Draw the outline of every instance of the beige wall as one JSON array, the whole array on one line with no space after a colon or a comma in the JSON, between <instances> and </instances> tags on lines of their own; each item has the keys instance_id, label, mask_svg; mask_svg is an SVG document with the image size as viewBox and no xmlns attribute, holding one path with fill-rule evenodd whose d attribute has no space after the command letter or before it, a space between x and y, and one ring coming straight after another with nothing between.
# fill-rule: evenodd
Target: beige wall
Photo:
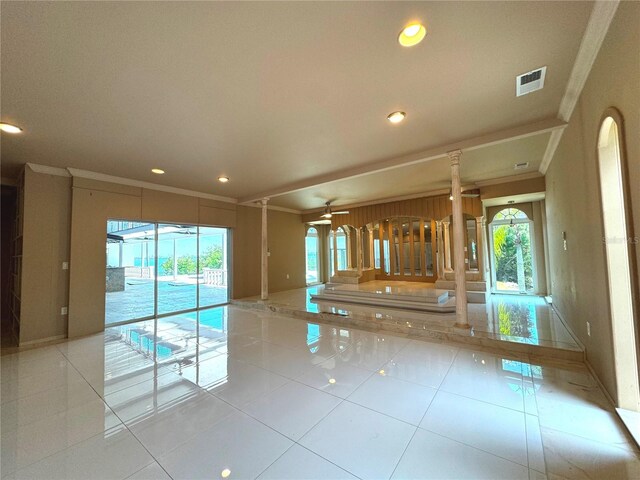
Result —
<instances>
[{"instance_id":1,"label":"beige wall","mask_svg":"<svg viewBox=\"0 0 640 480\"><path fill-rule=\"evenodd\" d=\"M541 177L493 185L489 185L481 187L481 199L486 200L490 199L524 194L544 192L545 190L545 177Z\"/></svg>"},{"instance_id":2,"label":"beige wall","mask_svg":"<svg viewBox=\"0 0 640 480\"><path fill-rule=\"evenodd\" d=\"M261 208L238 206L236 227L233 232L233 267L232 292L233 298L242 298L261 294Z\"/></svg>"},{"instance_id":3,"label":"beige wall","mask_svg":"<svg viewBox=\"0 0 640 480\"><path fill-rule=\"evenodd\" d=\"M56 336L76 337L102 331L104 326L105 294L105 243L106 221L110 219L188 223L232 227L232 299L260 294L260 258L261 210L217 201L80 178L72 178L36 173L27 168L25 175L24 251L22 285L21 343L36 341ZM305 286L304 245L304 226L299 215L269 210L269 247L271 252L269 278L271 292ZM59 312L63 306L69 306L68 319ZM62 270L63 261L69 261L70 270Z\"/></svg>"},{"instance_id":4,"label":"beige wall","mask_svg":"<svg viewBox=\"0 0 640 480\"><path fill-rule=\"evenodd\" d=\"M105 243L106 221L110 219L123 219L156 222L177 222L232 227L236 227L236 205L201 198L78 178L73 178L71 242L71 261L69 307L69 338L102 331L104 324L105 300ZM240 274L239 281L245 278Z\"/></svg>"},{"instance_id":5,"label":"beige wall","mask_svg":"<svg viewBox=\"0 0 640 480\"><path fill-rule=\"evenodd\" d=\"M547 217L552 289L555 306L585 346L588 360L611 395L616 399L616 391L611 323L607 292L607 281L596 158L597 138L602 115L608 107L616 107L624 118L624 126L631 201L636 235L640 232L640 94L640 56L637 49L640 44L640 2L621 2L583 91L578 104L547 173L546 213ZM563 249L562 232L566 232L568 250ZM591 322L591 336L587 336L586 321ZM640 250L634 245L636 259L640 262Z\"/></svg>"},{"instance_id":6,"label":"beige wall","mask_svg":"<svg viewBox=\"0 0 640 480\"><path fill-rule=\"evenodd\" d=\"M62 263L69 260L70 205L71 197L70 186L71 178L35 173L28 166L25 170L23 243L21 303L20 344L67 335L67 317L61 314L61 308L67 306L69 283L68 270L62 270Z\"/></svg>"},{"instance_id":7,"label":"beige wall","mask_svg":"<svg viewBox=\"0 0 640 480\"><path fill-rule=\"evenodd\" d=\"M268 249L270 253L268 260L269 270L268 288L269 294L306 286L305 251L304 241L305 228L300 215L280 211L268 210ZM233 232L234 237L233 248L233 291L232 295L234 299L260 295L261 291L261 208L238 206L237 215L237 225Z\"/></svg>"}]
</instances>

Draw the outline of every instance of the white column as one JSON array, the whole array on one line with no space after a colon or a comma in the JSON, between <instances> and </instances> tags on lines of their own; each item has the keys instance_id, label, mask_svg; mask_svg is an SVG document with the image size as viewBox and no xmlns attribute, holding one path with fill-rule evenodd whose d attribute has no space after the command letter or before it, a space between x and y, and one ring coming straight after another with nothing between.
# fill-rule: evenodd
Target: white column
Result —
<instances>
[{"instance_id":1,"label":"white column","mask_svg":"<svg viewBox=\"0 0 640 480\"><path fill-rule=\"evenodd\" d=\"M440 221L436 221L436 231L437 265L436 263L437 272L436 270L437 279L444 279L444 262L443 239L443 223Z\"/></svg>"},{"instance_id":2,"label":"white column","mask_svg":"<svg viewBox=\"0 0 640 480\"><path fill-rule=\"evenodd\" d=\"M334 275L337 276L338 272L338 260L337 239L337 230L338 229L334 230L333 241L333 258L330 260L333 262L334 268Z\"/></svg>"},{"instance_id":3,"label":"white column","mask_svg":"<svg viewBox=\"0 0 640 480\"><path fill-rule=\"evenodd\" d=\"M356 252L357 260L356 258L358 276L360 277L362 274L362 237L360 228L356 228Z\"/></svg>"},{"instance_id":4,"label":"white column","mask_svg":"<svg viewBox=\"0 0 640 480\"><path fill-rule=\"evenodd\" d=\"M447 153L451 162L452 187L453 201L453 221L455 280L456 314L456 322L455 326L459 328L469 328L468 319L466 284L466 269L464 247L465 240L460 177L460 157L462 152L459 150Z\"/></svg>"},{"instance_id":5,"label":"white column","mask_svg":"<svg viewBox=\"0 0 640 480\"><path fill-rule=\"evenodd\" d=\"M449 228L450 222L446 221L442 222L444 231L444 239L443 244L444 242L443 249L444 255L445 271L452 271L451 256L451 249L450 232Z\"/></svg>"},{"instance_id":6,"label":"white column","mask_svg":"<svg viewBox=\"0 0 640 480\"><path fill-rule=\"evenodd\" d=\"M268 300L268 250L267 227L267 212L268 214L267 206L268 198L264 198L261 200L262 210L262 220L261 253L261 300Z\"/></svg>"},{"instance_id":7,"label":"white column","mask_svg":"<svg viewBox=\"0 0 640 480\"><path fill-rule=\"evenodd\" d=\"M478 261L478 270L481 275L481 280L485 280L485 268L484 270L485 263L484 250L486 243L482 232L483 230L483 221L484 217L482 216L480 217L476 217L476 253Z\"/></svg>"}]
</instances>

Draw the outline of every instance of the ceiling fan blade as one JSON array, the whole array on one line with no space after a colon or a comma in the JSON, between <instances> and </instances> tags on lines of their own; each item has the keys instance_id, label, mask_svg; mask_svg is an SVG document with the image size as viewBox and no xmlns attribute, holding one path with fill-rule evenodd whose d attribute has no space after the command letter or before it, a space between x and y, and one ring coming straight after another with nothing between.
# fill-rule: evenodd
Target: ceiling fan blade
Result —
<instances>
[{"instance_id":1,"label":"ceiling fan blade","mask_svg":"<svg viewBox=\"0 0 640 480\"><path fill-rule=\"evenodd\" d=\"M334 215L338 215L349 214L349 211L332 211L333 216Z\"/></svg>"},{"instance_id":2,"label":"ceiling fan blade","mask_svg":"<svg viewBox=\"0 0 640 480\"><path fill-rule=\"evenodd\" d=\"M467 194L462 192L461 197L471 198L475 198L479 197L480 194L474 193Z\"/></svg>"},{"instance_id":3,"label":"ceiling fan blade","mask_svg":"<svg viewBox=\"0 0 640 480\"><path fill-rule=\"evenodd\" d=\"M308 222L307 223L311 225L329 225L331 224L331 220L329 219L322 219L324 220L320 220Z\"/></svg>"}]
</instances>

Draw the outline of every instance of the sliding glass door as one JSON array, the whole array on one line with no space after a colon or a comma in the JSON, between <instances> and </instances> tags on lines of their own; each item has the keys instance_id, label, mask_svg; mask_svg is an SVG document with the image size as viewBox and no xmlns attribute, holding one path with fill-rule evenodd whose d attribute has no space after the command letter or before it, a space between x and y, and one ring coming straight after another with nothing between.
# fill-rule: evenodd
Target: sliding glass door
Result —
<instances>
[{"instance_id":1,"label":"sliding glass door","mask_svg":"<svg viewBox=\"0 0 640 480\"><path fill-rule=\"evenodd\" d=\"M224 228L176 224L160 224L109 220L107 224L105 324L110 325L175 313L191 311L201 307L223 304L228 301L228 230Z\"/></svg>"},{"instance_id":2,"label":"sliding glass door","mask_svg":"<svg viewBox=\"0 0 640 480\"><path fill-rule=\"evenodd\" d=\"M151 317L155 314L155 251L156 225L148 223L119 221L107 221L106 264L106 285L105 324L111 324L126 321L131 319Z\"/></svg>"}]
</instances>

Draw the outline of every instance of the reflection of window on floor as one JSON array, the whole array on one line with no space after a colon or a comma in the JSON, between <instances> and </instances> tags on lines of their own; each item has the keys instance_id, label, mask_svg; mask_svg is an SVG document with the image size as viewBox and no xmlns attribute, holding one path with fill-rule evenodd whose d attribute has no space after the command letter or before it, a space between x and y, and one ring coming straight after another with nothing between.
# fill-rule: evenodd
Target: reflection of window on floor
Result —
<instances>
[{"instance_id":1,"label":"reflection of window on floor","mask_svg":"<svg viewBox=\"0 0 640 480\"><path fill-rule=\"evenodd\" d=\"M121 411L123 415L136 415L126 420L139 421L161 410L165 411L179 405L193 394L192 390L184 389L184 378L204 388L212 389L227 382L228 377L227 352L227 307L219 307L205 310L106 328L105 332L104 393L110 394L151 378L150 372L157 374L157 381L152 382L152 389L141 389L139 396L133 398L129 395L123 398L123 404L119 404L117 398L112 398L112 407ZM163 375L172 371L179 375Z\"/></svg>"},{"instance_id":2,"label":"reflection of window on floor","mask_svg":"<svg viewBox=\"0 0 640 480\"><path fill-rule=\"evenodd\" d=\"M521 303L503 302L499 301L496 306L499 329L501 335L512 337L519 337L527 343L538 344L538 336L535 305L526 303Z\"/></svg>"}]
</instances>

